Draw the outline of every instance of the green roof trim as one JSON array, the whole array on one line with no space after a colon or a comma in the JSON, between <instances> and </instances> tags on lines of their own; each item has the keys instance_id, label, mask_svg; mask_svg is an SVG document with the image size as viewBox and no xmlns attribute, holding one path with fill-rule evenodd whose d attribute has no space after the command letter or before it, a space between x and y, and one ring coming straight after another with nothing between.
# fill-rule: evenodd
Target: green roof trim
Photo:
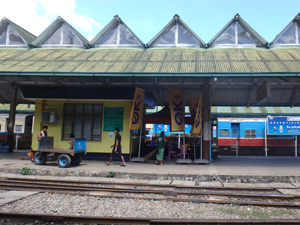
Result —
<instances>
[{"instance_id":1,"label":"green roof trim","mask_svg":"<svg viewBox=\"0 0 300 225\"><path fill-rule=\"evenodd\" d=\"M209 49L197 48L190 49L172 48L165 49L153 48L146 49L136 48L127 49L123 48L108 49L102 48L83 49L73 48L51 48L21 49L2 48L0 51L0 75L10 75L14 76L19 75L25 76L29 75L46 76L127 76L131 77L140 76L196 77L203 76L207 77L246 76L299 76L300 70L300 48L274 48L270 49L256 48L225 48L219 49L213 48Z\"/></svg>"},{"instance_id":2,"label":"green roof trim","mask_svg":"<svg viewBox=\"0 0 300 225\"><path fill-rule=\"evenodd\" d=\"M35 109L35 105L33 104L18 104L16 108L16 113L34 113ZM10 104L0 104L0 113L8 113L10 110Z\"/></svg>"},{"instance_id":3,"label":"green roof trim","mask_svg":"<svg viewBox=\"0 0 300 225\"><path fill-rule=\"evenodd\" d=\"M274 115L272 116L279 115L284 115L282 116L289 115L300 115L300 107L292 107L294 108L286 107L236 107L230 107L212 106L211 109L211 114L216 115L220 115L224 116L225 115L232 116L237 115L235 116L241 115L245 116L246 115L250 116L253 115L257 116L261 116Z\"/></svg>"}]
</instances>

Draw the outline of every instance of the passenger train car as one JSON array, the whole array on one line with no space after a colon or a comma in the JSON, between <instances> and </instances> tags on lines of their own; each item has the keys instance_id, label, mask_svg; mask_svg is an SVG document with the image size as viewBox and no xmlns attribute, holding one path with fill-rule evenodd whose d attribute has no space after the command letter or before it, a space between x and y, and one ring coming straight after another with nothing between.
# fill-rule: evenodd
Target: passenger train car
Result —
<instances>
[{"instance_id":1,"label":"passenger train car","mask_svg":"<svg viewBox=\"0 0 300 225\"><path fill-rule=\"evenodd\" d=\"M31 146L32 133L32 129L33 115L31 114L16 114L15 120L14 135L14 145L16 142L16 138L18 135L18 149L29 149ZM5 144L6 140L7 131L7 127L9 114L5 113L0 113L0 144Z\"/></svg>"},{"instance_id":2,"label":"passenger train car","mask_svg":"<svg viewBox=\"0 0 300 225\"><path fill-rule=\"evenodd\" d=\"M269 155L288 155L293 154L295 142L295 136L267 136L267 142L265 143L266 118L218 118L217 123L217 127L212 129L216 129L215 136L217 136L212 138L215 139L215 148L217 148L220 154L227 155L265 155L265 145L266 143Z\"/></svg>"}]
</instances>

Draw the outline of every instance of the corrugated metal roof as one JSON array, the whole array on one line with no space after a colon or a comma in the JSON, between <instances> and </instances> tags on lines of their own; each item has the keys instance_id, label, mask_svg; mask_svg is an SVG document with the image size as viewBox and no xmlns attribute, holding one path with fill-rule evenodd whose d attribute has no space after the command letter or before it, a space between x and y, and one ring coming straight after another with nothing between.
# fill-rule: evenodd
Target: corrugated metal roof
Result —
<instances>
[{"instance_id":1,"label":"corrugated metal roof","mask_svg":"<svg viewBox=\"0 0 300 225\"><path fill-rule=\"evenodd\" d=\"M211 114L218 115L250 115L248 116L255 115L284 115L300 115L300 107L292 107L294 108L286 107L236 107L226 107L212 106L211 109Z\"/></svg>"},{"instance_id":2,"label":"corrugated metal roof","mask_svg":"<svg viewBox=\"0 0 300 225\"><path fill-rule=\"evenodd\" d=\"M74 49L66 48L46 49L42 48L38 49L6 49L0 49L0 73L12 72L19 73L26 72L34 74L37 73L41 75L52 75L55 73L80 75L80 74L93 75L99 73L108 76L113 73L123 74L127 73L132 74L156 73L173 74L181 74L190 75L218 73L233 74L241 74L270 73L273 75L276 73L287 74L300 72L300 48L283 48L265 49L253 48L207 49L152 49Z\"/></svg>"},{"instance_id":3,"label":"corrugated metal roof","mask_svg":"<svg viewBox=\"0 0 300 225\"><path fill-rule=\"evenodd\" d=\"M29 104L31 105L25 104L18 104L16 108L16 112L19 113L34 113L35 109L35 105ZM10 104L0 104L0 112L3 113L9 112L10 108Z\"/></svg>"}]
</instances>

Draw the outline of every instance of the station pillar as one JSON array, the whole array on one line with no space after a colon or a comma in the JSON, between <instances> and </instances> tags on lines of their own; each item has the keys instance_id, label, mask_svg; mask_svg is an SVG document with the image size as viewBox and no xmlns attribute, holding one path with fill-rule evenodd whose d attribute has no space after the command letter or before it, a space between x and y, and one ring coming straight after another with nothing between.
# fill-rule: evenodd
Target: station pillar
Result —
<instances>
[{"instance_id":1,"label":"station pillar","mask_svg":"<svg viewBox=\"0 0 300 225\"><path fill-rule=\"evenodd\" d=\"M10 147L10 151L11 153L13 149L14 139L14 134L15 120L17 101L19 87L16 85L12 85L12 93L10 103L10 108L8 121L7 128L7 134L6 141L7 143Z\"/></svg>"},{"instance_id":2,"label":"station pillar","mask_svg":"<svg viewBox=\"0 0 300 225\"><path fill-rule=\"evenodd\" d=\"M210 115L211 117L210 98L210 91L209 78L206 78L204 82L203 97L203 140L203 146L202 144L203 152L203 159L208 159L209 161L209 152L211 137L211 122Z\"/></svg>"}]
</instances>

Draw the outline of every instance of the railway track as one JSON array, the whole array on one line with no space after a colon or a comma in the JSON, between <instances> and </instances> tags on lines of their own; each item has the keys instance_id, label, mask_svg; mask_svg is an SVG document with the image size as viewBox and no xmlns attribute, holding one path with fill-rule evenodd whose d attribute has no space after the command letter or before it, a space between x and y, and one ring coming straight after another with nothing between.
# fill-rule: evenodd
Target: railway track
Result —
<instances>
[{"instance_id":1,"label":"railway track","mask_svg":"<svg viewBox=\"0 0 300 225\"><path fill-rule=\"evenodd\" d=\"M257 224L255 225L265 224L263 225L270 224L283 225L287 224L292 225L300 224L300 220L267 219L263 220L257 219L259 220L238 219L240 220L228 220L224 219L220 220L208 220L204 219L198 220L176 219L178 220L168 219L162 219L152 218L148 219L138 218L118 218L100 217L78 216L66 216L56 215L34 214L28 214L6 213L0 213L0 221L6 223L4 222L9 222L9 224L23 224L26 222L28 223L32 222L34 224L71 224L69 225L76 224L78 225L83 224L125 224L158 225L191 224L198 224L215 225L230 224L234 225Z\"/></svg>"},{"instance_id":2,"label":"railway track","mask_svg":"<svg viewBox=\"0 0 300 225\"><path fill-rule=\"evenodd\" d=\"M105 197L140 199L147 200L162 200L188 202L201 203L229 204L246 205L281 207L287 207L300 208L299 196L287 195L278 193L274 188L251 188L247 187L229 188L219 187L215 188L203 187L185 187L172 185L142 184L122 183L122 184L110 182L96 182L60 181L60 182L53 180L19 179L0 179L0 189L7 190L36 190L41 192L60 193L66 193L80 195L87 195Z\"/></svg>"}]
</instances>

